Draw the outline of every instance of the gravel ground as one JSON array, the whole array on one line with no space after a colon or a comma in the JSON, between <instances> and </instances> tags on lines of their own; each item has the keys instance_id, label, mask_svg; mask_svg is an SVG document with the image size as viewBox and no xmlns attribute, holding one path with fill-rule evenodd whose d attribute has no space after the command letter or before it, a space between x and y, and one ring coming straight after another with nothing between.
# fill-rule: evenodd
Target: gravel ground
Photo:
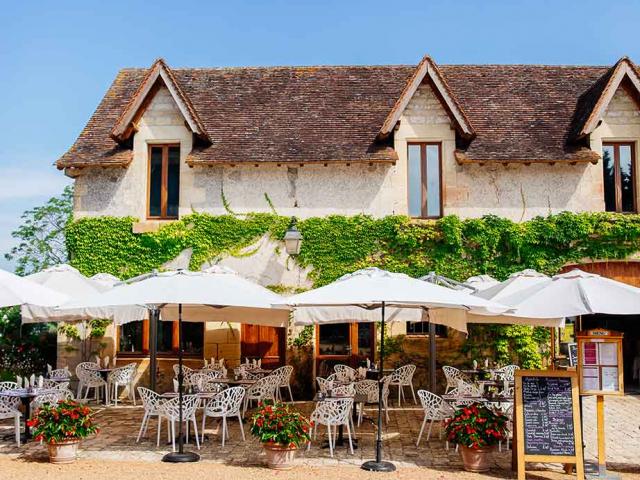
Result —
<instances>
[{"instance_id":1,"label":"gravel ground","mask_svg":"<svg viewBox=\"0 0 640 480\"><path fill-rule=\"evenodd\" d=\"M0 480L7 480L139 480L149 478L160 480L190 479L223 480L249 479L258 480L295 480L312 478L338 480L352 480L389 478L403 480L434 479L477 480L491 478L513 478L510 472L501 471L491 472L486 475L474 474L457 470L441 470L425 468L402 468L391 474L374 474L351 466L337 467L298 467L291 471L285 472L272 471L264 468L228 466L206 461L192 464L174 465L154 462L100 461L82 459L71 465L55 466L43 461L26 460L14 457L2 456L0 460ZM576 478L552 471L534 471L527 474L528 480L565 479ZM640 473L621 473L621 479L640 479Z\"/></svg>"}]
</instances>

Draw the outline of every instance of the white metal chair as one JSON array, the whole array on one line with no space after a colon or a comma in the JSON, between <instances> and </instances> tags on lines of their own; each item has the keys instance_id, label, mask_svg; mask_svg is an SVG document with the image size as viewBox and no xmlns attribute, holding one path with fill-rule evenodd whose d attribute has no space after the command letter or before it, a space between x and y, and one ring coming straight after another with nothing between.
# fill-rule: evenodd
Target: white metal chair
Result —
<instances>
[{"instance_id":1,"label":"white metal chair","mask_svg":"<svg viewBox=\"0 0 640 480\"><path fill-rule=\"evenodd\" d=\"M267 400L275 401L276 389L278 388L280 377L278 376L269 375L258 380L252 385L247 387L245 393L243 405L243 414L245 414L249 406L250 402L254 400L260 402Z\"/></svg>"},{"instance_id":2,"label":"white metal chair","mask_svg":"<svg viewBox=\"0 0 640 480\"><path fill-rule=\"evenodd\" d=\"M519 369L519 366L515 365L508 365L503 367L496 370L495 372L501 379L506 381L513 382L515 377L515 371Z\"/></svg>"},{"instance_id":3,"label":"white metal chair","mask_svg":"<svg viewBox=\"0 0 640 480\"><path fill-rule=\"evenodd\" d=\"M398 390L398 406L401 406L401 399L406 401L404 394L404 387L410 387L415 404L417 404L413 383L413 379L416 369L416 365L408 364L410 365L405 365L398 368L391 374L390 386L397 386Z\"/></svg>"},{"instance_id":4,"label":"white metal chair","mask_svg":"<svg viewBox=\"0 0 640 480\"><path fill-rule=\"evenodd\" d=\"M161 419L164 418L168 421L168 429L172 443L172 449L175 453L175 444L176 436L175 423L179 421L180 417L179 408L179 397L175 397L160 403L159 408L157 442L157 446L159 446L160 433L161 429ZM196 421L196 411L199 404L199 398L195 395L184 395L182 398L182 417L185 427L186 442L188 443L189 433L189 422L193 425L197 448L200 449L200 444Z\"/></svg>"},{"instance_id":5,"label":"white metal chair","mask_svg":"<svg viewBox=\"0 0 640 480\"><path fill-rule=\"evenodd\" d=\"M222 446L224 447L226 438L229 438L227 423L227 418L232 417L237 417L238 419L243 442L245 438L243 426L241 409L245 392L244 387L232 387L223 391L212 398L205 403L203 413L201 433L202 437L200 441L204 441L205 422L207 417L220 418L222 422Z\"/></svg>"},{"instance_id":6,"label":"white metal chair","mask_svg":"<svg viewBox=\"0 0 640 480\"><path fill-rule=\"evenodd\" d=\"M69 378L70 380L71 375L67 367L63 368L57 369L53 369L47 373L48 378L65 379Z\"/></svg>"},{"instance_id":7,"label":"white metal chair","mask_svg":"<svg viewBox=\"0 0 640 480\"><path fill-rule=\"evenodd\" d=\"M100 390L104 388L105 398L105 402L108 403L108 387L107 383L96 369L100 367L96 363L90 362L81 362L76 368L76 374L79 380L77 396L78 399L82 398L87 399L90 389L94 388L94 397L97 402L100 397ZM86 389L84 397L82 397L82 393L83 389Z\"/></svg>"},{"instance_id":8,"label":"white metal chair","mask_svg":"<svg viewBox=\"0 0 640 480\"><path fill-rule=\"evenodd\" d=\"M377 380L363 380L355 383L355 390L357 395L367 396L365 397L367 398L366 402L360 402L358 406L358 414L357 425L360 426L362 422L363 412L365 403L370 404L378 404L379 400L379 385Z\"/></svg>"},{"instance_id":9,"label":"white metal chair","mask_svg":"<svg viewBox=\"0 0 640 480\"><path fill-rule=\"evenodd\" d=\"M434 422L441 422L451 417L454 413L454 409L441 397L431 392L424 390L418 390L418 394L424 413L424 417L417 441L415 446L419 446L420 441L427 421L431 421L430 422L427 434L427 441L429 441L432 428ZM442 427L440 430L440 437L442 434Z\"/></svg>"},{"instance_id":10,"label":"white metal chair","mask_svg":"<svg viewBox=\"0 0 640 480\"><path fill-rule=\"evenodd\" d=\"M273 371L271 375L280 375L280 382L276 390L276 394L279 400L282 400L281 389L287 388L290 397L290 401L293 402L293 399L291 387L291 378L294 370L292 366L286 365Z\"/></svg>"},{"instance_id":11,"label":"white metal chair","mask_svg":"<svg viewBox=\"0 0 640 480\"><path fill-rule=\"evenodd\" d=\"M146 435L149 422L153 417L159 417L160 411L160 406L163 401L159 394L145 387L138 387L137 389L144 409L144 413L139 432L136 441L137 444L143 435ZM160 428L160 423L157 427Z\"/></svg>"},{"instance_id":12,"label":"white metal chair","mask_svg":"<svg viewBox=\"0 0 640 480\"><path fill-rule=\"evenodd\" d=\"M0 392L8 390L14 390L20 388L16 382L10 381L3 381L5 382L0 382Z\"/></svg>"},{"instance_id":13,"label":"white metal chair","mask_svg":"<svg viewBox=\"0 0 640 480\"><path fill-rule=\"evenodd\" d=\"M48 404L56 404L65 398L65 393L61 390L56 392L46 393L38 395L31 401L30 406L31 411L34 412L43 405Z\"/></svg>"},{"instance_id":14,"label":"white metal chair","mask_svg":"<svg viewBox=\"0 0 640 480\"><path fill-rule=\"evenodd\" d=\"M20 438L21 430L20 423L20 419L22 415L18 409L20 401L18 397L0 396L0 419L13 419L14 425L15 440L19 448L21 444ZM12 382L1 382L4 383L14 383Z\"/></svg>"},{"instance_id":15,"label":"white metal chair","mask_svg":"<svg viewBox=\"0 0 640 480\"><path fill-rule=\"evenodd\" d=\"M137 363L130 363L114 370L109 373L107 381L109 389L113 389L113 399L116 406L118 401L118 387L123 387L128 390L129 397L133 402L134 406L136 403L135 390L133 385L137 368Z\"/></svg>"},{"instance_id":16,"label":"white metal chair","mask_svg":"<svg viewBox=\"0 0 640 480\"><path fill-rule=\"evenodd\" d=\"M334 371L338 380L342 382L349 382L357 380L357 371L351 367L343 364L338 364L334 366Z\"/></svg>"},{"instance_id":17,"label":"white metal chair","mask_svg":"<svg viewBox=\"0 0 640 480\"><path fill-rule=\"evenodd\" d=\"M321 377L316 377L316 380L318 384L318 388L320 393L327 394L329 390L331 390L333 386L333 382Z\"/></svg>"},{"instance_id":18,"label":"white metal chair","mask_svg":"<svg viewBox=\"0 0 640 480\"><path fill-rule=\"evenodd\" d=\"M191 386L191 375L196 372L192 369L184 365L182 366L183 378L183 386L187 387ZM178 378L180 366L179 364L175 364L172 366L174 373L174 377L177 381Z\"/></svg>"},{"instance_id":19,"label":"white metal chair","mask_svg":"<svg viewBox=\"0 0 640 480\"><path fill-rule=\"evenodd\" d=\"M457 368L450 366L443 366L442 369L445 376L447 383L445 390L445 394L450 392L449 391L458 387L458 380L462 380L466 382L470 382L467 376Z\"/></svg>"},{"instance_id":20,"label":"white metal chair","mask_svg":"<svg viewBox=\"0 0 640 480\"><path fill-rule=\"evenodd\" d=\"M513 430L513 411L514 407L512 403L504 410L504 415L508 417L508 420L506 424L506 445L507 451L509 448L510 437ZM502 452L502 441L499 441L499 452Z\"/></svg>"},{"instance_id":21,"label":"white metal chair","mask_svg":"<svg viewBox=\"0 0 640 480\"><path fill-rule=\"evenodd\" d=\"M335 435L332 435L332 429L336 428L341 425L346 428L350 447L350 453L354 454L351 433L351 413L353 406L353 398L344 398L346 399L332 400L319 402L309 418L314 424L309 434L313 433L315 439L319 425L326 425L328 436L330 452L332 458L335 445ZM309 450L311 445L309 441L308 448Z\"/></svg>"}]
</instances>

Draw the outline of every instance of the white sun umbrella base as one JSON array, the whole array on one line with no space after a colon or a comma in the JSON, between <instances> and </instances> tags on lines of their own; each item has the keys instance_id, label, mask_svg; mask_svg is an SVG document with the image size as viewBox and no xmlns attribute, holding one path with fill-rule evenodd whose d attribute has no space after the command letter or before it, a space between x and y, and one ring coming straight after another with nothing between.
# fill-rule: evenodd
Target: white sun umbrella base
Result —
<instances>
[{"instance_id":1,"label":"white sun umbrella base","mask_svg":"<svg viewBox=\"0 0 640 480\"><path fill-rule=\"evenodd\" d=\"M178 304L183 306L182 320L187 321L213 321L236 322L279 327L284 327L288 325L289 311L271 308L271 304L282 301L280 296L261 286L243 278L231 270L218 267L213 267L204 272L180 271L161 272L139 277L126 284L120 285L106 292L89 297L80 302L67 305L71 307L86 308L138 305L147 308L161 308L161 317L165 320L178 320Z\"/></svg>"},{"instance_id":2,"label":"white sun umbrella base","mask_svg":"<svg viewBox=\"0 0 640 480\"><path fill-rule=\"evenodd\" d=\"M69 297L52 289L38 284L28 279L0 269L0 307L7 307L27 304L32 304L42 306L54 306L68 301Z\"/></svg>"},{"instance_id":3,"label":"white sun umbrella base","mask_svg":"<svg viewBox=\"0 0 640 480\"><path fill-rule=\"evenodd\" d=\"M452 309L478 311L489 314L497 314L509 310L502 305L458 291L416 279L404 274L389 272L375 268L367 268L344 276L329 285L286 298L283 304L294 308L294 325L326 324L350 322L380 322L380 308L383 301L385 305L385 322L425 321L424 312L429 309L429 320L466 332L466 320L461 322L454 319L432 317L431 313L440 309Z\"/></svg>"},{"instance_id":4,"label":"white sun umbrella base","mask_svg":"<svg viewBox=\"0 0 640 480\"><path fill-rule=\"evenodd\" d=\"M67 322L85 321L92 319L105 319L110 320L119 325L148 318L146 309L135 306L76 308L66 308L65 304L69 302L76 302L111 289L116 282L105 282L86 277L73 267L65 264L61 264L46 269L40 272L30 275L26 278L38 284L65 295L70 299L51 306L43 306L31 304L26 304L21 307L22 323Z\"/></svg>"}]
</instances>

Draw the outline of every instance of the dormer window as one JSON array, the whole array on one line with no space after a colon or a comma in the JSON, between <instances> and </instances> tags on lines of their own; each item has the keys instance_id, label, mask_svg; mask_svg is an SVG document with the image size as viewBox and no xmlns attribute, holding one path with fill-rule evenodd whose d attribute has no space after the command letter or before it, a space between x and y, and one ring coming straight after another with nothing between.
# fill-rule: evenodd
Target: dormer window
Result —
<instances>
[{"instance_id":1,"label":"dormer window","mask_svg":"<svg viewBox=\"0 0 640 480\"><path fill-rule=\"evenodd\" d=\"M180 145L149 145L149 152L148 175L148 218L153 219L177 219L179 215L180 157Z\"/></svg>"},{"instance_id":2,"label":"dormer window","mask_svg":"<svg viewBox=\"0 0 640 480\"><path fill-rule=\"evenodd\" d=\"M635 149L633 143L603 143L603 167L605 210L609 212L632 213L637 211L636 202L635 173Z\"/></svg>"}]
</instances>

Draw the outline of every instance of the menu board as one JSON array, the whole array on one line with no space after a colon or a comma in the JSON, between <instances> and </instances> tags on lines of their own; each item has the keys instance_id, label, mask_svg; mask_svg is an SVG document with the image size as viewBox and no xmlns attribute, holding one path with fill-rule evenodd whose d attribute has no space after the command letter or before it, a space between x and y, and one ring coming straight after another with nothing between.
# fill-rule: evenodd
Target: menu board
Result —
<instances>
[{"instance_id":1,"label":"menu board","mask_svg":"<svg viewBox=\"0 0 640 480\"><path fill-rule=\"evenodd\" d=\"M517 458L518 480L524 480L526 475L525 466L527 462L576 464L576 479L584 480L584 469L582 453L578 377L576 371L546 370L518 370L515 375L514 454Z\"/></svg>"},{"instance_id":2,"label":"menu board","mask_svg":"<svg viewBox=\"0 0 640 480\"><path fill-rule=\"evenodd\" d=\"M580 383L580 391L581 395L623 394L622 334L604 329L595 329L584 332L579 332L577 336L578 344L578 367Z\"/></svg>"},{"instance_id":3,"label":"menu board","mask_svg":"<svg viewBox=\"0 0 640 480\"><path fill-rule=\"evenodd\" d=\"M572 397L572 386L570 378L544 377L539 376L533 377L523 376L522 381L522 396L524 416L524 448L525 454L534 455L556 455L571 456L575 455L575 435L573 422Z\"/></svg>"}]
</instances>

